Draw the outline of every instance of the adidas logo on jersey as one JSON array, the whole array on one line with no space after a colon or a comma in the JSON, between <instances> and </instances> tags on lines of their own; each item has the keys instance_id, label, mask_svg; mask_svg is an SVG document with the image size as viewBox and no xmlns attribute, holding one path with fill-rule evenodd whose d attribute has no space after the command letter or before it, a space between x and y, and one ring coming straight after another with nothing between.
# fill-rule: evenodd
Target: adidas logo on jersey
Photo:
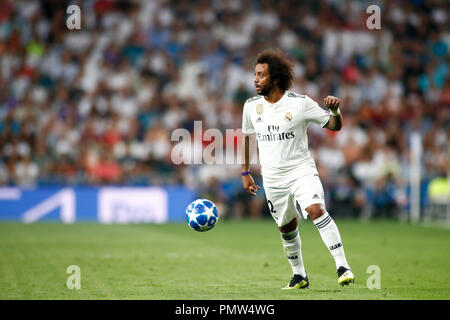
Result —
<instances>
[{"instance_id":1,"label":"adidas logo on jersey","mask_svg":"<svg viewBox=\"0 0 450 320\"><path fill-rule=\"evenodd\" d=\"M313 199L319 199L319 197L316 193L312 198Z\"/></svg>"},{"instance_id":2,"label":"adidas logo on jersey","mask_svg":"<svg viewBox=\"0 0 450 320\"><path fill-rule=\"evenodd\" d=\"M257 117L259 118L255 121L257 122L261 122L264 121L260 118L262 117Z\"/></svg>"}]
</instances>

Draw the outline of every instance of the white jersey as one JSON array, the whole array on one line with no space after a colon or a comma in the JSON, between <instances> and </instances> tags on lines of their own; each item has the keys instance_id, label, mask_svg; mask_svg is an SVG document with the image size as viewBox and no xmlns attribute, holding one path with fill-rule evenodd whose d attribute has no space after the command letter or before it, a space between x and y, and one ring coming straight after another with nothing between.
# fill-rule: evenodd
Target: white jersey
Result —
<instances>
[{"instance_id":1,"label":"white jersey","mask_svg":"<svg viewBox=\"0 0 450 320\"><path fill-rule=\"evenodd\" d=\"M270 103L261 95L256 96L247 100L244 105L242 124L242 130L244 134L256 134L263 177L266 183L290 177L294 174L301 176L311 174L317 174L315 163L308 150L307 127L309 123L314 122L323 127L329 121L330 111L321 107L308 96L286 91L281 99L274 104Z\"/></svg>"}]
</instances>

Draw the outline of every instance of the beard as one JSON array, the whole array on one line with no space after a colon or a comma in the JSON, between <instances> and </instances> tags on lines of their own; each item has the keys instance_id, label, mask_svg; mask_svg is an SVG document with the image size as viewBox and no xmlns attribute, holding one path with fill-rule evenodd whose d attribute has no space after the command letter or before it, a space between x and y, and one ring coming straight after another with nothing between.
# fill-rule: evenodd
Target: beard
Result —
<instances>
[{"instance_id":1,"label":"beard","mask_svg":"<svg viewBox=\"0 0 450 320\"><path fill-rule=\"evenodd\" d=\"M263 87L261 87L260 94L264 96L268 96L271 92L273 88L273 85L271 81L270 83L269 83Z\"/></svg>"}]
</instances>

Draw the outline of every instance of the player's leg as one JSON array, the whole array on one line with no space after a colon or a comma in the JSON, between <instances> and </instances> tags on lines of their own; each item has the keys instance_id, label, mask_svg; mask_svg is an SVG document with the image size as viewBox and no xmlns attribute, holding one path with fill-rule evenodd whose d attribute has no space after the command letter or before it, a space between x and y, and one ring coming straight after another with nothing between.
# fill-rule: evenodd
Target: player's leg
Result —
<instances>
[{"instance_id":1,"label":"player's leg","mask_svg":"<svg viewBox=\"0 0 450 320\"><path fill-rule=\"evenodd\" d=\"M350 271L350 267L346 259L344 249L338 228L334 221L325 209L325 202L324 191L318 175L309 175L299 178L296 184L295 194L301 207L310 217L319 231L321 237L334 259L338 275L338 282L341 284L347 284L355 279Z\"/></svg>"},{"instance_id":2,"label":"player's leg","mask_svg":"<svg viewBox=\"0 0 450 320\"><path fill-rule=\"evenodd\" d=\"M293 206L293 199L289 194L288 189L272 188L264 184L264 188L270 212L277 224L280 232L283 248L287 258L291 266L293 274L293 278L286 288L303 288L308 286L308 283L302 257L301 248L301 240L298 232L297 219L297 212ZM293 279L295 283L291 286Z\"/></svg>"},{"instance_id":3,"label":"player's leg","mask_svg":"<svg viewBox=\"0 0 450 320\"><path fill-rule=\"evenodd\" d=\"M335 260L338 277L338 283L342 285L348 284L354 282L354 277L347 262L339 230L333 219L331 217L322 204L312 204L305 209L312 220L320 232L321 237L334 259Z\"/></svg>"},{"instance_id":4,"label":"player's leg","mask_svg":"<svg viewBox=\"0 0 450 320\"><path fill-rule=\"evenodd\" d=\"M306 273L303 261L301 249L301 241L300 236L298 231L297 218L293 218L289 223L279 228L281 234L282 244L288 260L291 265L293 277L287 286L282 289L300 289L309 287L309 282Z\"/></svg>"}]
</instances>

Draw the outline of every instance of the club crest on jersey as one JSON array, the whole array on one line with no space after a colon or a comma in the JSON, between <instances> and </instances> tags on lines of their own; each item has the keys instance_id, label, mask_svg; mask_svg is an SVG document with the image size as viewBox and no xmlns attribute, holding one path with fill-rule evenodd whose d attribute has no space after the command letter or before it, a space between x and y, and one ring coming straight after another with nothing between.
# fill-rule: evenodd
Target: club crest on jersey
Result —
<instances>
[{"instance_id":1,"label":"club crest on jersey","mask_svg":"<svg viewBox=\"0 0 450 320\"><path fill-rule=\"evenodd\" d=\"M260 115L263 113L263 104L258 104L256 107L256 112L259 116Z\"/></svg>"},{"instance_id":2,"label":"club crest on jersey","mask_svg":"<svg viewBox=\"0 0 450 320\"><path fill-rule=\"evenodd\" d=\"M290 112L287 112L284 118L286 121L290 121L294 118L293 117Z\"/></svg>"}]
</instances>

